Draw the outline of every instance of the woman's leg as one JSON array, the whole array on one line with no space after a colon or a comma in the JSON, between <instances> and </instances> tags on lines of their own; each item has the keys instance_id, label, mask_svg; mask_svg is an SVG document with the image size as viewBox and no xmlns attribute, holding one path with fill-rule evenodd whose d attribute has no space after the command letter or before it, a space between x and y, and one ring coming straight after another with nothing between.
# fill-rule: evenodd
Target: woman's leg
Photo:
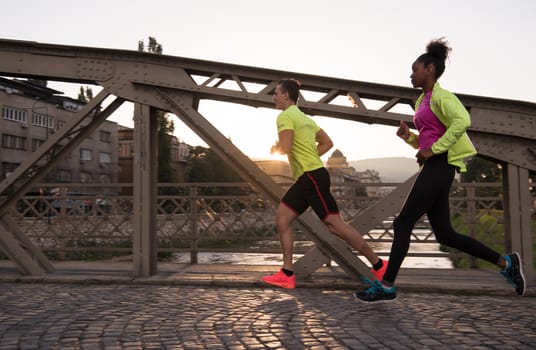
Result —
<instances>
[{"instance_id":1,"label":"woman's leg","mask_svg":"<svg viewBox=\"0 0 536 350\"><path fill-rule=\"evenodd\" d=\"M427 212L427 215L438 242L439 243L459 250L473 256L487 261L493 264L499 264L501 257L499 253L488 247L470 236L463 235L455 231L452 226L449 203L449 195L454 173L454 169L445 169L445 176L438 181L438 186L441 186L442 188L438 195L436 200Z\"/></svg>"},{"instance_id":2,"label":"woman's leg","mask_svg":"<svg viewBox=\"0 0 536 350\"><path fill-rule=\"evenodd\" d=\"M432 157L426 161L413 186L399 214L393 222L394 236L390 254L388 267L382 281L385 285L392 285L395 281L401 265L409 249L411 233L413 228L416 223L434 203L440 190L437 184L437 179L443 170L441 166L442 157L446 159L446 154Z\"/></svg>"}]
</instances>

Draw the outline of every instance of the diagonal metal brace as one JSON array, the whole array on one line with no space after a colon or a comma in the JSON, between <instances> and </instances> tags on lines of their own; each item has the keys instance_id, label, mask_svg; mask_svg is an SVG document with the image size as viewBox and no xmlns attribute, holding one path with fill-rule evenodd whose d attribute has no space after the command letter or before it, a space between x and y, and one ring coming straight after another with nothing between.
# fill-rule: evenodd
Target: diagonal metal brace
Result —
<instances>
[{"instance_id":1,"label":"diagonal metal brace","mask_svg":"<svg viewBox=\"0 0 536 350\"><path fill-rule=\"evenodd\" d=\"M264 172L225 137L186 101L193 100L192 95L174 91L169 91L164 89L154 88L154 93L168 106L168 110L175 114L189 127L195 132L223 159L245 180L249 182L274 203L278 203L283 193L283 189L269 176ZM374 278L368 267L355 255L343 241L330 233L322 223L309 212L302 215L297 219L297 223L325 255L337 262L352 278L358 278L363 275L370 279ZM305 277L313 271L306 270L300 271L296 270L297 275L301 278Z\"/></svg>"}]
</instances>

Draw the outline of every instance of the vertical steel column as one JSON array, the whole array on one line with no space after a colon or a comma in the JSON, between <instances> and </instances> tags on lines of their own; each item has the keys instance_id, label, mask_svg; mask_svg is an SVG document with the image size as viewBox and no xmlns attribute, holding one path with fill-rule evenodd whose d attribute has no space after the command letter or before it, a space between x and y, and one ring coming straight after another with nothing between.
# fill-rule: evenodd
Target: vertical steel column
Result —
<instances>
[{"instance_id":1,"label":"vertical steel column","mask_svg":"<svg viewBox=\"0 0 536 350\"><path fill-rule=\"evenodd\" d=\"M533 262L534 258L533 249L533 242L531 228L531 217L530 213L531 201L531 197L529 189L529 174L528 170L508 163L503 169L504 206L506 246L506 251L517 251L522 255L524 273L529 285L535 285L536 279Z\"/></svg>"},{"instance_id":2,"label":"vertical steel column","mask_svg":"<svg viewBox=\"0 0 536 350\"><path fill-rule=\"evenodd\" d=\"M137 277L147 277L156 273L157 267L156 209L157 177L157 119L153 109L148 105L135 104L134 119L135 126L134 131L134 157L133 172L134 178L133 203L134 207L133 224L134 229L133 238L133 275Z\"/></svg>"}]
</instances>

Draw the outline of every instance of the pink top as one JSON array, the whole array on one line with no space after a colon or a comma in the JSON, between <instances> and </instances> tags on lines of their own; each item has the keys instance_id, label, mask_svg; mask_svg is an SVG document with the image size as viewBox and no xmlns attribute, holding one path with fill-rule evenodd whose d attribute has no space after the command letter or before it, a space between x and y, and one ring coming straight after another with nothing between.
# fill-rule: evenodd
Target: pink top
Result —
<instances>
[{"instance_id":1,"label":"pink top","mask_svg":"<svg viewBox=\"0 0 536 350\"><path fill-rule=\"evenodd\" d=\"M419 107L414 116L413 120L416 127L419 132L419 149L428 149L445 133L446 129L445 127L432 111L430 106L430 102L432 91L426 93Z\"/></svg>"}]
</instances>

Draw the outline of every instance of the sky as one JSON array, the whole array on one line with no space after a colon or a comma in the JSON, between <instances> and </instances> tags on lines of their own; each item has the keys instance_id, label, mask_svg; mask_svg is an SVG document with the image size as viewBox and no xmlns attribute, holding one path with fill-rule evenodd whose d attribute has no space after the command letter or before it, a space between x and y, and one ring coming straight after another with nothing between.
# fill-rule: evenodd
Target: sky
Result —
<instances>
[{"instance_id":1,"label":"sky","mask_svg":"<svg viewBox=\"0 0 536 350\"><path fill-rule=\"evenodd\" d=\"M381 1L341 0L319 1L315 0L269 1L239 0L128 0L104 1L26 0L8 2L2 5L3 18L0 33L1 38L90 47L136 50L138 41L153 36L163 45L164 54L169 55L376 83L410 87L411 63L422 53L430 40L444 36L454 48L440 82L444 88L457 93L535 102L536 98L532 85L536 78L536 47L533 36L536 32L536 0L459 0L441 1L387 0ZM275 109L240 106L225 103L206 101L201 104L199 111L250 158L268 158L270 147L277 138L275 119L278 113ZM348 161L384 157L413 157L415 152L395 135L396 127L366 124L316 116L315 120L334 140L334 148L324 156L324 161L337 148L343 153ZM174 116L175 135L189 145L207 145ZM127 104L108 119L132 128L132 104ZM53 82L49 86L64 91L67 96L76 97L80 86Z\"/></svg>"}]
</instances>

